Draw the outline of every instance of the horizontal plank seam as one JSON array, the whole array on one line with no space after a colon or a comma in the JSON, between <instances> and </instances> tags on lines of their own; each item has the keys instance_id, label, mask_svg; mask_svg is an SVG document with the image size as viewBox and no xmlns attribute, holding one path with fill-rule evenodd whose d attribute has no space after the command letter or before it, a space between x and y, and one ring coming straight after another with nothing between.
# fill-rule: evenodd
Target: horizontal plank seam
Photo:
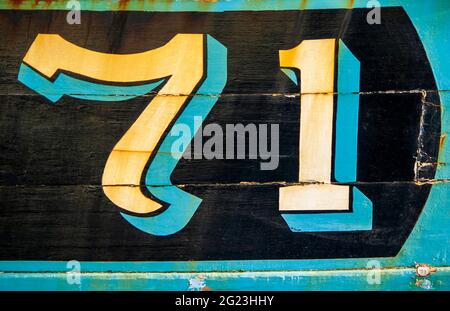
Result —
<instances>
[{"instance_id":1,"label":"horizontal plank seam","mask_svg":"<svg viewBox=\"0 0 450 311\"><path fill-rule=\"evenodd\" d=\"M0 188L21 187L75 187L79 186L84 187L137 187L145 186L160 187L176 186L181 187L195 186L199 187L218 186L222 187L235 186L259 186L272 185L285 186L326 184L341 185L377 185L390 184L388 185L397 184L432 185L439 184L450 183L450 179L438 179L434 180L401 181L368 182L360 181L361 182L343 183L325 183L316 181L304 182L287 182L283 181L265 182L250 182L246 181L233 183L187 183L179 184L175 183L171 184L107 184L104 185L100 184L17 184L5 185L7 184L0 185Z\"/></svg>"},{"instance_id":2,"label":"horizontal plank seam","mask_svg":"<svg viewBox=\"0 0 450 311\"><path fill-rule=\"evenodd\" d=\"M361 92L326 92L304 93L295 92L293 93L276 93L278 92L270 93L214 93L209 94L205 93L189 94L174 94L164 93L155 94L157 93L139 94L109 94L87 93L68 93L64 95L85 96L98 96L125 97L133 96L140 97L152 97L157 96L178 97L182 96L183 97L203 96L208 97L212 96L216 97L237 96L285 96L287 97L305 95L325 95L329 94L338 95L379 95L402 94L423 94L423 92L432 93L443 93L450 92L450 90L437 90L417 89L412 90L385 90ZM0 93L0 96L42 96L42 95L35 93Z\"/></svg>"}]
</instances>

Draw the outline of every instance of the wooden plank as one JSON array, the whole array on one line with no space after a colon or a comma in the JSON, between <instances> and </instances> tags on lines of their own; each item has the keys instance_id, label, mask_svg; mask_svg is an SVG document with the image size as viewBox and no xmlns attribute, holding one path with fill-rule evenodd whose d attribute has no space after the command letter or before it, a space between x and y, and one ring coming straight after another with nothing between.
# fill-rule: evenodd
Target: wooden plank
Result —
<instances>
[{"instance_id":1,"label":"wooden plank","mask_svg":"<svg viewBox=\"0 0 450 311\"><path fill-rule=\"evenodd\" d=\"M145 233L130 225L120 214L121 210L106 198L101 186L86 185L66 186L4 186L0 188L0 194L4 207L1 212L1 224L3 235L7 238L2 241L1 260L44 260L116 261L132 259L136 261L207 260L292 259L318 258L378 257L395 256L410 233L422 209L430 190L430 185L419 185L411 183L379 183L357 184L358 188L374 203L374 228L370 231L310 233L292 233L278 210L279 189L285 185L274 184L184 185L183 190L202 199L201 205L184 229L177 233L163 238Z\"/></svg>"},{"instance_id":2,"label":"wooden plank","mask_svg":"<svg viewBox=\"0 0 450 311\"><path fill-rule=\"evenodd\" d=\"M123 102L88 102L66 97L54 104L39 96L0 96L0 127L1 145L7 152L0 153L0 179L4 185L29 184L61 185L74 184L100 185L105 164L111 151L123 135L146 107L152 97L142 96ZM191 146L191 159L181 159L172 177L172 183L177 184L260 182L298 182L298 168L299 106L299 97L254 95L228 95L221 97L204 122L203 128L209 124L218 124L224 131L215 135L223 142L223 159L194 159L194 153L200 153ZM437 158L439 139L439 107L434 105L423 105L420 94L372 94L360 96L360 111L358 135L358 182L411 181L417 179L432 179L439 161L444 168L445 162ZM245 159L226 159L226 124L263 125L279 124L279 167L275 170L260 171L260 163L269 161L260 158L250 160L247 147ZM423 150L428 155L421 160L425 164L415 173L415 168L422 110L426 110L425 134L420 137L424 144ZM205 135L200 150L211 137ZM390 135L394 131L403 135ZM344 95L352 98L356 95Z\"/></svg>"},{"instance_id":3,"label":"wooden plank","mask_svg":"<svg viewBox=\"0 0 450 311\"><path fill-rule=\"evenodd\" d=\"M60 2L14 5L0 3L0 85L0 233L0 289L166 289L181 290L192 289L192 284L206 284L195 289L277 289L318 290L355 289L412 290L447 289L448 278L448 203L450 199L447 138L450 81L448 75L446 24L441 18L450 8L447 2L434 0L431 12L416 2L400 5L392 0L381 9L382 24L367 23L368 8L360 1L324 7L322 1L283 4L282 8L266 4L199 4L192 1L161 7L161 0L136 8L135 0L122 7L85 1L92 11L82 11L82 24L67 24L67 12ZM67 280L68 261L81 261L81 284L73 286ZM413 262L431 264L435 273L420 278ZM374 261L382 284L368 282ZM185 143L173 148L183 129L189 129Z\"/></svg>"}]
</instances>

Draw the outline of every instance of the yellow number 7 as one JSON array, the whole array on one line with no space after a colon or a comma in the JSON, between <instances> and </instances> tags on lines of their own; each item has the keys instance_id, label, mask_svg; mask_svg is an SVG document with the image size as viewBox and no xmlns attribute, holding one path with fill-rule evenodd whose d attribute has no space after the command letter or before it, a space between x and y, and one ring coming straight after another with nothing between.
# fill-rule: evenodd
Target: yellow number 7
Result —
<instances>
[{"instance_id":1,"label":"yellow number 7","mask_svg":"<svg viewBox=\"0 0 450 311\"><path fill-rule=\"evenodd\" d=\"M142 83L158 79L165 79L164 85L138 118L114 147L107 160L102 179L103 190L109 199L122 209L139 214L145 214L157 211L164 207L169 208L158 215L139 217L123 214L125 218L138 228L151 234L164 235L175 233L185 226L200 204L201 200L170 184L170 176L182 153L167 155L164 146L171 138L166 134L170 129L170 125L178 120L189 123L195 114L204 118L213 107L226 82L226 48L210 36L199 34L179 34L162 47L146 52L124 55L100 53L81 48L70 43L57 35L40 35L35 40L22 61L48 78L57 78L50 86L53 92L59 88L69 89L79 82L61 75L60 72L74 73L107 83ZM19 74L19 80L42 93L49 92L36 83L32 70L23 65ZM146 178L146 185L153 197L148 196L143 193L140 186L145 168L150 159L152 159ZM198 93L208 93L214 96L192 96L196 88ZM65 91L67 95L73 96L78 95ZM99 100L108 100L107 96ZM197 129L193 128L193 135Z\"/></svg>"}]
</instances>

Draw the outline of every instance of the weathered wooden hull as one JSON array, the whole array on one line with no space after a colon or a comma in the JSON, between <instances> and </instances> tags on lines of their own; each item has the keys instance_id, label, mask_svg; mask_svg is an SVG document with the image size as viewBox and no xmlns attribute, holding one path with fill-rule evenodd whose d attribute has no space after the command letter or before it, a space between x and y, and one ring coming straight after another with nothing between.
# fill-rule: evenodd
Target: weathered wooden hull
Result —
<instances>
[{"instance_id":1,"label":"weathered wooden hull","mask_svg":"<svg viewBox=\"0 0 450 311\"><path fill-rule=\"evenodd\" d=\"M0 2L0 123L0 229L0 290L181 290L206 288L216 290L448 290L450 281L449 252L450 198L447 133L449 125L450 89L450 37L445 16L450 10L447 1L385 1L380 11L381 24L368 23L367 1L236 1L198 2L134 1L115 3L81 0L81 24L68 24L66 3L58 1L45 4L23 1ZM261 139L253 155L249 135L242 158L236 158L237 147L228 155L228 133L217 135L225 150L213 159L204 158L206 136L196 145L200 133L194 119L201 118L200 130L210 123L224 130L231 124L255 125L259 140L262 126L278 125L279 137L271 136L269 147L278 144L276 168L262 170ZM176 142L171 129L183 124L192 129L189 146L178 154L171 149ZM327 56L332 64L310 73L318 63ZM303 42L317 43L311 60ZM79 282L71 282L74 267L79 267ZM192 149L194 158L181 157ZM324 83L323 72L331 73Z\"/></svg>"}]
</instances>

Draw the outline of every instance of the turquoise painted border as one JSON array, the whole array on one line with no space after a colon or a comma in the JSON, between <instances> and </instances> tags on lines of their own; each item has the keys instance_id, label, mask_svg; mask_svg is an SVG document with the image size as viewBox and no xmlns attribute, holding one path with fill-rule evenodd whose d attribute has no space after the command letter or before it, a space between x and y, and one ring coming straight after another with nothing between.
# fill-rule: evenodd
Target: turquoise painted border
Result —
<instances>
[{"instance_id":1,"label":"turquoise painted border","mask_svg":"<svg viewBox=\"0 0 450 311\"><path fill-rule=\"evenodd\" d=\"M121 290L154 290L158 291L165 290L175 291L184 290L200 290L190 286L190 281L194 279L200 280L211 290L238 290L304 291L309 290L334 291L364 290L369 291L390 289L394 291L447 290L450 277L450 268L441 268L438 274L433 274L426 279L415 277L415 269L409 269L382 270L380 276L381 284L371 284L367 280L372 277L367 270L337 271L318 271L274 272L239 272L225 273L215 272L202 274L184 273L87 273L82 276L80 284L67 285L65 273L37 273L27 274L25 278L21 273L10 273L1 277L0 290L45 290L62 291L75 290L79 291L100 290L116 291Z\"/></svg>"},{"instance_id":2,"label":"turquoise painted border","mask_svg":"<svg viewBox=\"0 0 450 311\"><path fill-rule=\"evenodd\" d=\"M183 262L81 262L82 272L148 272L143 283L136 279L125 279L123 284L111 278L114 274L94 274L83 279L84 289L121 289L128 284L130 289L164 289L183 290L187 289L185 280L181 283L169 281L150 272L181 272L212 273L212 271L225 271L218 288L239 289L345 289L344 282L351 284L347 289L368 289L351 269L364 269L370 259L333 259L325 260L213 261ZM427 203L414 229L399 254L392 258L378 258L382 267L397 267L385 271L396 280L383 283L375 289L403 289L406 280L415 279L412 269L402 273L396 273L399 267L412 267L416 261L440 267L437 273L429 278L436 277L441 289L450 289L449 256L450 240L446 228L450 228L450 188L445 182L439 182L433 186ZM450 121L448 113L450 105L450 60L448 54L450 50L449 22L450 4L447 0L384 0L380 0L382 6L403 6L409 15L421 38L430 61L440 92L442 107L442 133L449 133ZM155 0L154 2L131 1L127 9L150 11L207 11L214 12L240 10L278 10L348 8L351 3L354 8L366 6L367 1L314 0L306 1L297 0L281 1L220 1L213 3L200 3L195 1L169 2ZM66 272L66 262L32 261L2 261L0 265L0 289L78 289L69 286L61 273L55 278L50 274L29 274L33 272ZM83 10L115 10L120 8L114 1L92 2L81 1ZM286 271L298 271L321 270L310 275L306 274L296 279L280 281L280 276ZM248 281L243 274L235 281L226 271L253 271L254 281ZM450 168L444 164L438 168L436 179L450 179ZM441 150L440 162L447 163L450 152L449 145L444 143ZM64 3L57 2L47 6L40 4L33 9L65 9ZM331 269L346 270L339 277L327 277L334 273ZM272 273L260 279L257 271L267 271ZM32 9L32 4L28 2L17 9ZM12 9L3 0L0 4L0 9ZM158 283L156 287L151 286L151 282ZM304 287L305 282L311 286Z\"/></svg>"}]
</instances>

